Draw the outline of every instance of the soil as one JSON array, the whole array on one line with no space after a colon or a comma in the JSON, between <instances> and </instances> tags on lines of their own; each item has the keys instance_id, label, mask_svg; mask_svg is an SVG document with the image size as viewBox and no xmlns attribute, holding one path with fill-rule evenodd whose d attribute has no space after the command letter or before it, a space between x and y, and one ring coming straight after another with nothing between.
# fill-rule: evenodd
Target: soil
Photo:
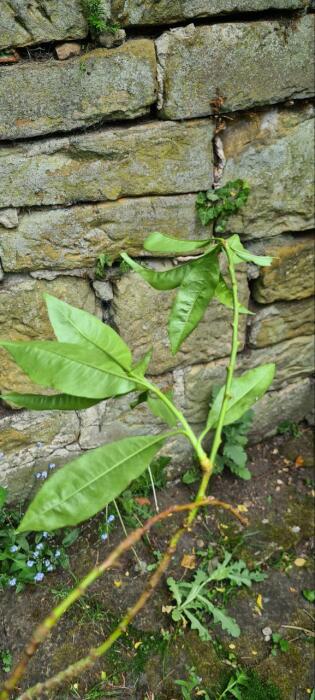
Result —
<instances>
[{"instance_id":1,"label":"soil","mask_svg":"<svg viewBox=\"0 0 315 700\"><path fill-rule=\"evenodd\" d=\"M111 697L138 700L179 700L183 695L174 680L187 678L189 669L194 667L208 693L216 693L235 667L254 668L260 677L274 683L281 692L283 700L307 700L314 683L312 670L313 654L312 646L314 606L303 598L302 590L314 588L312 564L314 541L312 501L314 496L312 432L304 427L299 438L281 436L249 448L249 465L253 478L247 482L235 478L227 472L212 479L211 494L239 506L250 522L245 529L225 511L210 508L199 517L195 528L183 538L169 572L174 578L189 580L194 573L181 565L183 555L195 553L199 565L198 553L212 546L216 553L233 550L235 558L243 558L250 569L260 566L267 578L248 589L241 588L227 598L226 609L237 621L241 629L241 636L234 640L208 621L213 642L202 642L195 631L176 625L162 608L171 604L166 582L162 581L155 595L136 619L130 630L94 668L62 689L44 696L58 700L93 700ZM102 643L121 615L137 598L148 576L137 571L133 553L128 553L120 563L92 586L88 595L71 609L34 657L20 690L50 676L86 654L90 648ZM108 553L121 538L118 524L107 543L100 542L97 518L82 528L82 533L71 549L71 573L62 571L47 576L43 584L28 587L18 596L12 590L2 593L0 608L0 648L10 650L16 661L33 628L56 602L56 592L70 586ZM169 537L181 520L179 516L162 524L150 534L150 543L137 544L138 557L148 563L154 562L153 550L163 550ZM170 484L158 494L160 508L192 499L193 489L179 482ZM266 642L262 631L267 626L289 641L289 651L272 654L272 642Z\"/></svg>"}]
</instances>

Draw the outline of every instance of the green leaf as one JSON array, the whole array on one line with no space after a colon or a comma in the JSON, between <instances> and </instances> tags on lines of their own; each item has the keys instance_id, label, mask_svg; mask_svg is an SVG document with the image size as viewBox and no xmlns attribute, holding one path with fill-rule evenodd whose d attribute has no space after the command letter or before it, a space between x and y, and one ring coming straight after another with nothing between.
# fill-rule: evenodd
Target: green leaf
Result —
<instances>
[{"instance_id":1,"label":"green leaf","mask_svg":"<svg viewBox=\"0 0 315 700\"><path fill-rule=\"evenodd\" d=\"M26 394L10 393L5 395L1 395L1 399L14 405L32 410L42 411L49 410L79 410L88 408L100 402L98 399L93 399L61 394L52 396L48 396L32 394Z\"/></svg>"},{"instance_id":2,"label":"green leaf","mask_svg":"<svg viewBox=\"0 0 315 700\"><path fill-rule=\"evenodd\" d=\"M245 467L247 460L247 455L245 451L241 445L230 443L226 443L223 450L223 454L235 463L238 467L242 468Z\"/></svg>"},{"instance_id":3,"label":"green leaf","mask_svg":"<svg viewBox=\"0 0 315 700\"><path fill-rule=\"evenodd\" d=\"M232 291L228 286L225 281L221 273L218 284L216 288L214 296L223 304L232 310L234 306L233 301L233 295ZM255 315L255 314L242 305L239 305L239 310L240 314Z\"/></svg>"},{"instance_id":4,"label":"green leaf","mask_svg":"<svg viewBox=\"0 0 315 700\"><path fill-rule=\"evenodd\" d=\"M168 406L158 397L154 395L149 395L147 402L150 409L153 415L157 417L162 419L165 423L171 427L177 425L178 420L174 414ZM165 395L172 401L172 392L166 392Z\"/></svg>"},{"instance_id":5,"label":"green leaf","mask_svg":"<svg viewBox=\"0 0 315 700\"><path fill-rule=\"evenodd\" d=\"M7 497L7 491L4 487L0 486L0 509L3 507L6 501Z\"/></svg>"},{"instance_id":6,"label":"green leaf","mask_svg":"<svg viewBox=\"0 0 315 700\"><path fill-rule=\"evenodd\" d=\"M275 371L275 363L270 363L254 369L249 370L239 377L233 379L226 413L224 421L224 426L235 422L259 399L264 395L274 379ZM208 430L216 426L218 421L226 387L222 387L217 395L208 415L207 426Z\"/></svg>"},{"instance_id":7,"label":"green leaf","mask_svg":"<svg viewBox=\"0 0 315 700\"><path fill-rule=\"evenodd\" d=\"M15 361L34 382L74 396L102 399L127 393L135 389L135 384L131 382L122 368L99 350L72 344L45 341L31 342L13 342L1 341L0 345L8 351Z\"/></svg>"},{"instance_id":8,"label":"green leaf","mask_svg":"<svg viewBox=\"0 0 315 700\"><path fill-rule=\"evenodd\" d=\"M189 240L180 240L158 232L153 232L144 240L144 249L150 252L159 254L160 253L168 253L178 255L194 252L211 243L211 239L195 241Z\"/></svg>"},{"instance_id":9,"label":"green leaf","mask_svg":"<svg viewBox=\"0 0 315 700\"><path fill-rule=\"evenodd\" d=\"M168 324L168 332L170 340L173 355L178 351L182 343L192 332L203 317L209 303L214 294L218 283L219 277L218 249L217 248L191 264L190 270L183 280L174 302L171 312Z\"/></svg>"},{"instance_id":10,"label":"green leaf","mask_svg":"<svg viewBox=\"0 0 315 700\"><path fill-rule=\"evenodd\" d=\"M204 603L207 602L207 606L209 610L212 614L215 623L221 623L222 629L227 631L232 637L239 637L240 633L240 629L238 625L235 620L225 613L223 609L219 608L214 605L209 601L202 596L198 596Z\"/></svg>"},{"instance_id":11,"label":"green leaf","mask_svg":"<svg viewBox=\"0 0 315 700\"><path fill-rule=\"evenodd\" d=\"M48 294L44 294L47 306L50 321L58 340L65 343L83 344L93 349L96 348L103 351L111 360L120 365L126 370L130 370L132 361L131 353L127 345L115 331L109 326L103 323L94 316L83 310L78 309Z\"/></svg>"},{"instance_id":12,"label":"green leaf","mask_svg":"<svg viewBox=\"0 0 315 700\"><path fill-rule=\"evenodd\" d=\"M233 473L238 477L243 479L244 480L249 480L253 477L250 471L247 467L243 467L238 465L231 461L228 461L227 465L232 473Z\"/></svg>"},{"instance_id":13,"label":"green leaf","mask_svg":"<svg viewBox=\"0 0 315 700\"><path fill-rule=\"evenodd\" d=\"M75 525L91 517L120 495L134 479L138 478L149 465L156 453L161 447L168 435L133 437L114 442L90 451L83 456L69 463L51 476L37 494L27 511L19 527L18 532L38 530L50 531L67 526Z\"/></svg>"},{"instance_id":14,"label":"green leaf","mask_svg":"<svg viewBox=\"0 0 315 700\"><path fill-rule=\"evenodd\" d=\"M315 590L313 589L305 589L302 591L303 595L303 596L308 602L313 603L315 602Z\"/></svg>"},{"instance_id":15,"label":"green leaf","mask_svg":"<svg viewBox=\"0 0 315 700\"><path fill-rule=\"evenodd\" d=\"M133 260L125 253L121 253L121 257L128 263L130 267L154 288L158 290L165 291L179 287L190 267L190 263L186 263L172 268L166 271L158 272L150 268L140 265Z\"/></svg>"},{"instance_id":16,"label":"green leaf","mask_svg":"<svg viewBox=\"0 0 315 700\"><path fill-rule=\"evenodd\" d=\"M197 631L199 636L201 640L206 642L211 640L211 637L208 630L207 629L190 610L185 610L185 614L186 616L189 620L191 624L191 629Z\"/></svg>"},{"instance_id":17,"label":"green leaf","mask_svg":"<svg viewBox=\"0 0 315 700\"><path fill-rule=\"evenodd\" d=\"M235 263L242 262L251 262L259 266L271 266L273 259L271 256L258 256L245 249L240 240L238 234L235 234L228 239L228 244L231 250L235 253L234 260Z\"/></svg>"},{"instance_id":18,"label":"green leaf","mask_svg":"<svg viewBox=\"0 0 315 700\"><path fill-rule=\"evenodd\" d=\"M169 587L178 606L180 606L182 601L182 598L179 586L178 587L177 583L173 577L168 577L167 579L167 583Z\"/></svg>"},{"instance_id":19,"label":"green leaf","mask_svg":"<svg viewBox=\"0 0 315 700\"><path fill-rule=\"evenodd\" d=\"M138 377L143 378L145 375L149 365L152 357L153 351L151 348L143 357L132 369L132 373L137 375Z\"/></svg>"}]
</instances>

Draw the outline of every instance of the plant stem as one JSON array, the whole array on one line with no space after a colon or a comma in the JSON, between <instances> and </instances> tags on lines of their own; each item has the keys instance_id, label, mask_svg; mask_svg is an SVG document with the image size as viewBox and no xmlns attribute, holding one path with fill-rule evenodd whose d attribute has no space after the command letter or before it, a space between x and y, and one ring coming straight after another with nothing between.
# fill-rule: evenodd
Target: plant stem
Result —
<instances>
[{"instance_id":1,"label":"plant stem","mask_svg":"<svg viewBox=\"0 0 315 700\"><path fill-rule=\"evenodd\" d=\"M2 691L0 691L0 700L8 700L11 692L23 676L30 660L40 645L47 637L53 628L65 613L105 571L112 567L119 559L123 553L127 551L137 542L157 523L177 513L188 511L195 507L196 503L190 503L181 505L173 506L149 519L144 526L135 530L113 550L103 562L92 569L69 594L43 621L35 630L30 641L25 648L23 656L11 675L5 682ZM230 512L240 521L242 525L246 525L247 521L237 510L230 505L215 498L209 497L198 504L198 507L213 506L223 508ZM24 697L35 697L34 692L32 696L24 694ZM179 537L181 530L174 534ZM150 581L155 578L158 568Z\"/></svg>"},{"instance_id":2,"label":"plant stem","mask_svg":"<svg viewBox=\"0 0 315 700\"><path fill-rule=\"evenodd\" d=\"M120 523L123 531L125 535L126 538L128 535L122 516L116 500L113 501ZM131 547L132 551L134 555L141 572L142 566L142 565L137 553L134 547Z\"/></svg>"},{"instance_id":3,"label":"plant stem","mask_svg":"<svg viewBox=\"0 0 315 700\"><path fill-rule=\"evenodd\" d=\"M159 508L156 491L152 471L150 466L149 465L148 470L151 483L154 501L155 505L155 509L157 513L159 512Z\"/></svg>"}]
</instances>

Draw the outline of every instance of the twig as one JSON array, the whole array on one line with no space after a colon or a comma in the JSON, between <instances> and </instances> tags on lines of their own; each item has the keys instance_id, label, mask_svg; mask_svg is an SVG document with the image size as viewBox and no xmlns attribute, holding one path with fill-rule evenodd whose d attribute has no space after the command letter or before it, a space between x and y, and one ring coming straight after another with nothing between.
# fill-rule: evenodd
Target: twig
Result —
<instances>
[{"instance_id":1,"label":"twig","mask_svg":"<svg viewBox=\"0 0 315 700\"><path fill-rule=\"evenodd\" d=\"M280 626L284 628L291 629L301 631L308 636L310 636L315 637L315 632L302 627L290 625L282 625Z\"/></svg>"},{"instance_id":2,"label":"twig","mask_svg":"<svg viewBox=\"0 0 315 700\"><path fill-rule=\"evenodd\" d=\"M159 508L155 486L152 472L151 468L149 465L148 470L151 483L154 501L155 505L155 509L157 513L159 512Z\"/></svg>"},{"instance_id":3,"label":"twig","mask_svg":"<svg viewBox=\"0 0 315 700\"><path fill-rule=\"evenodd\" d=\"M23 676L30 660L39 646L47 637L58 621L69 608L85 593L89 586L107 570L113 566L123 553L127 551L137 542L157 523L177 513L191 511L196 508L210 506L221 507L227 510L239 520L242 525L246 525L248 520L229 504L212 497L208 497L196 502L171 507L149 519L142 527L135 530L112 551L102 563L92 569L89 573L70 593L45 619L35 630L30 641L25 648L21 659L9 678L5 681L3 689L0 693L0 700L8 700L12 691ZM160 571L158 582L164 571L164 557L148 583L150 594L155 586L154 582L157 575ZM167 551L165 557L167 557L166 568L173 553L173 543L175 534L170 543L171 552ZM176 532L176 545L186 528L185 526ZM35 696L23 694L23 699ZM119 635L125 630L121 627ZM96 660L93 653L93 662Z\"/></svg>"}]
</instances>

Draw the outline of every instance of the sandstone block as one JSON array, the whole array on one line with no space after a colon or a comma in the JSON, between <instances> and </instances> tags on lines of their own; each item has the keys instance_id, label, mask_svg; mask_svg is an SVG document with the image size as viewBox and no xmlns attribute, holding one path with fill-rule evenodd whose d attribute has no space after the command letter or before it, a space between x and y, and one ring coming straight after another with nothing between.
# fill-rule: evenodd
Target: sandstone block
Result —
<instances>
[{"instance_id":1,"label":"sandstone block","mask_svg":"<svg viewBox=\"0 0 315 700\"><path fill-rule=\"evenodd\" d=\"M311 104L284 109L275 108L262 112L250 113L232 121L227 121L225 130L220 132L226 161L222 183L238 178L247 179L251 188L251 193L246 205L237 216L230 218L231 231L238 231L243 237L250 238L269 237L287 232L311 229L314 225L314 192L313 188L314 170L314 112Z\"/></svg>"},{"instance_id":2,"label":"sandstone block","mask_svg":"<svg viewBox=\"0 0 315 700\"><path fill-rule=\"evenodd\" d=\"M208 188L212 182L212 148L213 126L206 120L197 120L189 123L157 122L125 128L109 129L56 139L47 139L33 143L22 143L12 147L3 146L0 169L0 206L32 206L90 201L115 200L121 197L186 193Z\"/></svg>"},{"instance_id":3,"label":"sandstone block","mask_svg":"<svg viewBox=\"0 0 315 700\"><path fill-rule=\"evenodd\" d=\"M286 21L269 21L238 23L222 23L211 26L190 26L165 32L157 41L160 85L160 103L161 117L169 119L181 119L208 115L214 112L215 102L220 96L223 100L221 111L226 112L250 108L260 105L272 104L289 99L310 97L313 93L313 16L307 15L298 20Z\"/></svg>"},{"instance_id":4,"label":"sandstone block","mask_svg":"<svg viewBox=\"0 0 315 700\"><path fill-rule=\"evenodd\" d=\"M287 236L273 240L265 241L260 248L265 250L266 254L274 256L273 264L269 267L260 269L260 275L254 283L253 290L253 297L260 303L269 303L280 300L298 300L311 296L314 292L314 240L312 236Z\"/></svg>"},{"instance_id":5,"label":"sandstone block","mask_svg":"<svg viewBox=\"0 0 315 700\"><path fill-rule=\"evenodd\" d=\"M66 60L70 58L75 56L79 56L81 52L81 45L77 43L73 42L67 42L57 46L55 49L58 60Z\"/></svg>"},{"instance_id":6,"label":"sandstone block","mask_svg":"<svg viewBox=\"0 0 315 700\"><path fill-rule=\"evenodd\" d=\"M156 3L151 0L136 0L112 0L112 12L115 19L125 26L132 25L140 25L163 24L174 22L184 21L191 18L209 17L231 13L254 12L275 9L284 9L288 10L303 9L306 5L305 0L187 0L160 0Z\"/></svg>"},{"instance_id":7,"label":"sandstone block","mask_svg":"<svg viewBox=\"0 0 315 700\"><path fill-rule=\"evenodd\" d=\"M312 336L303 336L278 343L269 347L247 351L239 355L237 366L237 375L266 363L274 362L276 366L276 375L271 390L279 390L285 386L295 383L310 376L313 372L314 362L314 340ZM192 423L199 424L204 422L208 413L213 390L215 386L222 386L225 380L227 363L227 357L207 364L197 365L184 371L184 398L182 406L188 419Z\"/></svg>"},{"instance_id":8,"label":"sandstone block","mask_svg":"<svg viewBox=\"0 0 315 700\"><path fill-rule=\"evenodd\" d=\"M19 227L13 232L0 227L0 256L5 272L15 272L25 270L71 270L79 268L94 268L98 256L103 253L115 259L123 249L132 255L140 255L144 252L142 246L144 238L152 231L162 231L181 238L192 238L204 237L205 232L197 221L195 203L196 195L181 195L164 197L141 197L91 205L75 206L67 208L30 210L20 215Z\"/></svg>"},{"instance_id":9,"label":"sandstone block","mask_svg":"<svg viewBox=\"0 0 315 700\"><path fill-rule=\"evenodd\" d=\"M225 356L229 353L231 334L230 324L233 312L215 301L211 302L205 315L204 319L193 333L183 344L182 348L175 356L171 355L167 332L167 321L174 297L176 292L159 292L153 289L137 276L132 273L124 275L116 284L114 292L113 309L115 324L122 336L134 351L134 355L137 360L152 347L153 355L150 370L152 374L162 374L176 367L195 364L215 358ZM240 289L240 296L243 304L247 305L249 295L246 274L242 271L239 275ZM242 316L240 323L240 348L244 347L245 340L246 316ZM170 268L170 263L165 266Z\"/></svg>"},{"instance_id":10,"label":"sandstone block","mask_svg":"<svg viewBox=\"0 0 315 700\"><path fill-rule=\"evenodd\" d=\"M11 412L0 418L0 484L9 488L9 496L11 500L18 497L29 498L36 484L43 483L35 478L36 473L44 471L48 473L52 470L49 465L64 464L80 452L78 441L80 430L79 416L74 412L65 413L59 412L39 412L20 411Z\"/></svg>"},{"instance_id":11,"label":"sandstone block","mask_svg":"<svg viewBox=\"0 0 315 700\"><path fill-rule=\"evenodd\" d=\"M156 88L156 62L154 45L151 40L142 39L132 41L113 50L98 49L64 62L52 60L45 62L27 62L19 64L8 71L5 67L0 68L0 139L9 139L30 137L92 125L105 120L131 119L147 113L155 100Z\"/></svg>"},{"instance_id":12,"label":"sandstone block","mask_svg":"<svg viewBox=\"0 0 315 700\"><path fill-rule=\"evenodd\" d=\"M80 0L28 0L1 0L0 23L0 48L15 46L23 46L43 42L68 39L76 39L85 37L89 31L82 10L82 4Z\"/></svg>"},{"instance_id":13,"label":"sandstone block","mask_svg":"<svg viewBox=\"0 0 315 700\"><path fill-rule=\"evenodd\" d=\"M0 338L12 340L46 340L55 339L47 314L43 294L47 292L67 302L93 313L97 313L97 308L95 298L86 280L69 277L60 277L50 282L42 280L36 280L17 275L7 275L0 287ZM35 387L31 382L13 362L6 351L0 349L0 387L2 392L15 390L19 392L36 391L44 392L43 388Z\"/></svg>"},{"instance_id":14,"label":"sandstone block","mask_svg":"<svg viewBox=\"0 0 315 700\"><path fill-rule=\"evenodd\" d=\"M284 420L299 422L307 418L313 410L314 406L314 386L312 380L308 379L303 380L289 385L277 391L268 392L257 404L254 410L255 415L252 427L249 436L251 442L259 442L263 438L276 434L279 423Z\"/></svg>"},{"instance_id":15,"label":"sandstone block","mask_svg":"<svg viewBox=\"0 0 315 700\"><path fill-rule=\"evenodd\" d=\"M257 348L275 344L285 340L299 336L305 336L314 333L314 315L315 311L313 298L309 298L301 301L285 302L279 302L262 308L258 307L256 310L256 316L252 318L251 322L249 340L250 346Z\"/></svg>"}]
</instances>

